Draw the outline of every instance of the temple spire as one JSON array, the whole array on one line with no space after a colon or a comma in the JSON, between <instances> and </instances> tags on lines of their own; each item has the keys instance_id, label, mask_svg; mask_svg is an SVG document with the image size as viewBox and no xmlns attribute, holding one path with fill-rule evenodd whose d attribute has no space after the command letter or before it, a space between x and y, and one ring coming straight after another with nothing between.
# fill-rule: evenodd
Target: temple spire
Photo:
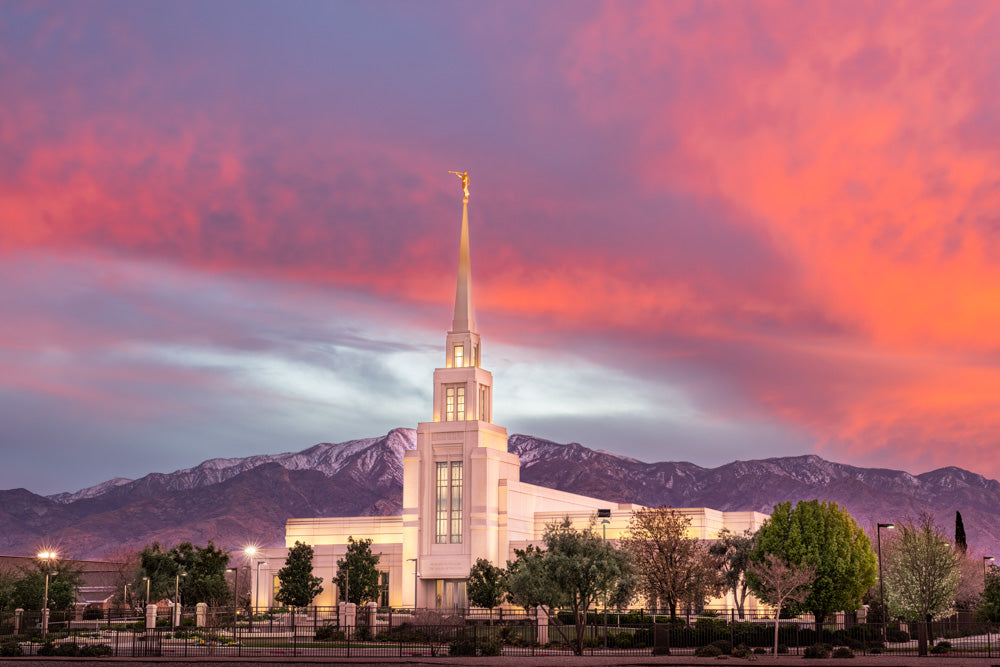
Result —
<instances>
[{"instance_id":1,"label":"temple spire","mask_svg":"<svg viewBox=\"0 0 1000 667\"><path fill-rule=\"evenodd\" d=\"M473 308L471 276L471 265L469 245L468 212L469 190L469 178L467 172L448 172L454 173L462 179L463 193L463 207L455 307L452 329L452 333L465 332L476 332Z\"/></svg>"}]
</instances>

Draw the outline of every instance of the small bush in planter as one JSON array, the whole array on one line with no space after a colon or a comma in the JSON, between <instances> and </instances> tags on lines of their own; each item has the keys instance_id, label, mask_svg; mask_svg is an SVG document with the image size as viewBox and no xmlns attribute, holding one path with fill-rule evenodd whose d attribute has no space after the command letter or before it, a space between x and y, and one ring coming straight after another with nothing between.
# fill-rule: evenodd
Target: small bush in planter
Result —
<instances>
[{"instance_id":1,"label":"small bush in planter","mask_svg":"<svg viewBox=\"0 0 1000 667\"><path fill-rule=\"evenodd\" d=\"M806 648L803 654L803 657L809 659L820 659L829 657L832 648L827 644L818 643Z\"/></svg>"},{"instance_id":2,"label":"small bush in planter","mask_svg":"<svg viewBox=\"0 0 1000 667\"><path fill-rule=\"evenodd\" d=\"M854 658L855 656L852 650L846 646L836 647L832 654L832 658Z\"/></svg>"},{"instance_id":3,"label":"small bush in planter","mask_svg":"<svg viewBox=\"0 0 1000 667\"><path fill-rule=\"evenodd\" d=\"M698 648L695 653L695 657L718 657L722 655L722 650L713 644L711 644Z\"/></svg>"}]
</instances>

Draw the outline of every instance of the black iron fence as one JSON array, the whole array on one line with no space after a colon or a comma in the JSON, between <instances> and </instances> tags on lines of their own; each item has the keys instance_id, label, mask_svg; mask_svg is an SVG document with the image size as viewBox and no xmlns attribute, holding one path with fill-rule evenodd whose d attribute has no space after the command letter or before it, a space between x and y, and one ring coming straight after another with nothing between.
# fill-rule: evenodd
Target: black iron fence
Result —
<instances>
[{"instance_id":1,"label":"black iron fence","mask_svg":"<svg viewBox=\"0 0 1000 667\"><path fill-rule=\"evenodd\" d=\"M352 626L338 616L336 607L314 607L300 610L255 610L211 609L200 618L186 610L177 626L169 610L157 614L156 627L146 628L145 616L129 610L88 619L52 613L45 633L39 612L23 612L16 621L11 613L0 613L0 656L37 655L191 656L270 657L274 656L361 657L468 655L572 655L582 643L584 655L747 655L772 653L775 645L775 619L762 616L677 617L636 612L591 612L580 636L571 613L559 612L538 619L534 612L476 610L458 614L393 609L359 610ZM778 620L777 652L801 655L819 652L837 655L917 655L922 632L929 654L965 657L1000 657L1000 625L955 619L929 624L907 623L858 623L849 617L817 627L811 620Z\"/></svg>"}]
</instances>

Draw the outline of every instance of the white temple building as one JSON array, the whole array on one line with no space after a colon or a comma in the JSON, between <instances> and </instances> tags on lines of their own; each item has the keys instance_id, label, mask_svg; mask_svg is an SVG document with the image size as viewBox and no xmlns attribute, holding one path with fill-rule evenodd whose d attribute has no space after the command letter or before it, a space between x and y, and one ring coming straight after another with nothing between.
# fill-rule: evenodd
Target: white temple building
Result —
<instances>
[{"instance_id":1,"label":"white temple building","mask_svg":"<svg viewBox=\"0 0 1000 667\"><path fill-rule=\"evenodd\" d=\"M344 557L348 537L373 539L372 551L379 554L385 592L381 603L398 607L461 608L466 606L465 582L476 559L485 558L502 567L514 557L514 549L540 543L546 523L569 517L578 525L586 525L602 510L611 510L604 529L609 540L624 533L635 505L617 503L520 482L520 460L507 449L507 430L493 422L493 375L482 366L483 350L473 310L468 214L468 180L465 176L454 322L445 337L444 365L433 372L433 407L430 421L418 423L416 450L405 451L402 510L401 516L293 518L286 522L285 547L260 550L265 562L252 569L255 606L273 606L278 571L284 564L288 548L299 540L314 546L314 574L323 578L324 591L313 603L319 606L336 604L336 561ZM737 533L758 527L767 516L755 511L725 512L704 508L678 508L692 519L691 534L704 539L714 539L723 527Z\"/></svg>"}]
</instances>

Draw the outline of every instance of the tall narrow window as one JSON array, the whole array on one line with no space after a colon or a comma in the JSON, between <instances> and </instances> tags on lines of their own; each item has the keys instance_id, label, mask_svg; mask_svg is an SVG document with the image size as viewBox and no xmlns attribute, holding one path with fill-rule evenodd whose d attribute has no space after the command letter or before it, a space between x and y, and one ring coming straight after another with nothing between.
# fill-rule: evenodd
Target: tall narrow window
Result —
<instances>
[{"instance_id":1,"label":"tall narrow window","mask_svg":"<svg viewBox=\"0 0 1000 667\"><path fill-rule=\"evenodd\" d=\"M490 421L489 412L489 388L485 385L479 385L479 420L488 422Z\"/></svg>"},{"instance_id":2,"label":"tall narrow window","mask_svg":"<svg viewBox=\"0 0 1000 667\"><path fill-rule=\"evenodd\" d=\"M479 346L474 344L473 346L472 353L471 365L478 368L479 362Z\"/></svg>"},{"instance_id":3,"label":"tall narrow window","mask_svg":"<svg viewBox=\"0 0 1000 667\"><path fill-rule=\"evenodd\" d=\"M453 367L464 367L464 344L456 344L453 349L454 350L453 359Z\"/></svg>"},{"instance_id":4,"label":"tall narrow window","mask_svg":"<svg viewBox=\"0 0 1000 667\"><path fill-rule=\"evenodd\" d=\"M466 404L465 385L446 385L444 388L444 421L462 421L466 420Z\"/></svg>"},{"instance_id":5,"label":"tall narrow window","mask_svg":"<svg viewBox=\"0 0 1000 667\"><path fill-rule=\"evenodd\" d=\"M445 421L455 421L455 403L456 387L452 386L445 387Z\"/></svg>"},{"instance_id":6,"label":"tall narrow window","mask_svg":"<svg viewBox=\"0 0 1000 667\"><path fill-rule=\"evenodd\" d=\"M439 544L452 543L462 543L462 535L463 521L462 517L463 503L463 471L462 462L437 462L436 466L435 529L435 543Z\"/></svg>"},{"instance_id":7,"label":"tall narrow window","mask_svg":"<svg viewBox=\"0 0 1000 667\"><path fill-rule=\"evenodd\" d=\"M451 517L450 534L450 539L451 543L462 543L462 490L463 466L462 462L451 462L451 496L450 511Z\"/></svg>"},{"instance_id":8,"label":"tall narrow window","mask_svg":"<svg viewBox=\"0 0 1000 667\"><path fill-rule=\"evenodd\" d=\"M435 542L439 544L446 543L448 534L448 494L449 490L448 479L448 463L439 461L436 465L436 519Z\"/></svg>"}]
</instances>

